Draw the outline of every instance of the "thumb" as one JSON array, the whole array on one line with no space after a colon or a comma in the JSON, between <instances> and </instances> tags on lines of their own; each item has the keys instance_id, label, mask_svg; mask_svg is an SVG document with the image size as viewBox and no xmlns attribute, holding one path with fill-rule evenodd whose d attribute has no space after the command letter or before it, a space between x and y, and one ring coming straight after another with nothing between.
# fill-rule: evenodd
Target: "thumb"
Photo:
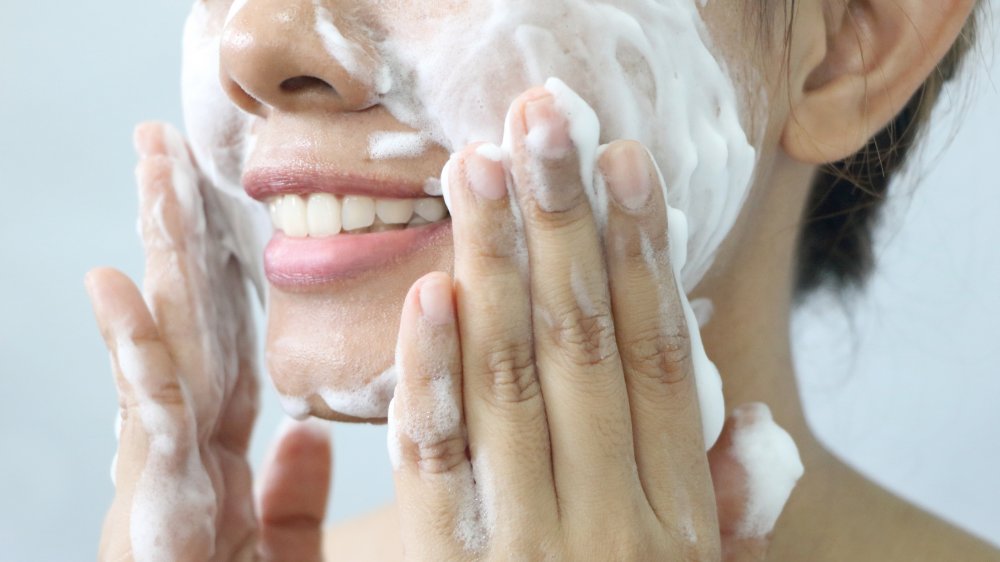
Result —
<instances>
[{"instance_id":1,"label":"thumb","mask_svg":"<svg viewBox=\"0 0 1000 562\"><path fill-rule=\"evenodd\" d=\"M260 538L259 553L266 561L322 561L322 528L332 476L332 450L329 425L318 420L296 421L288 420L282 427L263 468L261 482L257 496L258 512L260 516Z\"/></svg>"},{"instance_id":2,"label":"thumb","mask_svg":"<svg viewBox=\"0 0 1000 562\"><path fill-rule=\"evenodd\" d=\"M775 423L768 407L760 402L738 406L727 419L719 440L709 452L709 461L716 497L724 558L727 562L764 560L775 524L804 469L795 444L790 435Z\"/></svg>"}]
</instances>

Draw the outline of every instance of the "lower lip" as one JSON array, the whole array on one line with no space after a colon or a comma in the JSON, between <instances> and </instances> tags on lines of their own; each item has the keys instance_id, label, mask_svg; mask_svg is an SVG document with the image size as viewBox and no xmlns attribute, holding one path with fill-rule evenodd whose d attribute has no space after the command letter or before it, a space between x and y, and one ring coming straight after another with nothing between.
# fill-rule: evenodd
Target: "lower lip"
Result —
<instances>
[{"instance_id":1,"label":"lower lip","mask_svg":"<svg viewBox=\"0 0 1000 562\"><path fill-rule=\"evenodd\" d=\"M450 232L451 220L446 220L419 227L374 233L356 234L344 234L322 238L290 238L277 230L264 252L264 264L267 277L272 285L283 288L302 288L329 283L357 275L395 263L426 246L445 233Z\"/></svg>"}]
</instances>

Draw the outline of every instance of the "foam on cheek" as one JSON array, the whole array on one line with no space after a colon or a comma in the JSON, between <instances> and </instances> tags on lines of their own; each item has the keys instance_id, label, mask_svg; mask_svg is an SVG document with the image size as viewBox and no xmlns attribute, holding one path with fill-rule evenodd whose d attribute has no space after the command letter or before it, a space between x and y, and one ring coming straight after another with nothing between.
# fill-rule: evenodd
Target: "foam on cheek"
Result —
<instances>
[{"instance_id":1,"label":"foam on cheek","mask_svg":"<svg viewBox=\"0 0 1000 562\"><path fill-rule=\"evenodd\" d=\"M332 12L324 6L322 0L313 0L316 15L315 28L330 56L337 60L350 75L355 76L363 72L360 61L362 57L366 56L364 52L356 43L349 41L337 27Z\"/></svg>"},{"instance_id":2,"label":"foam on cheek","mask_svg":"<svg viewBox=\"0 0 1000 562\"><path fill-rule=\"evenodd\" d=\"M315 12L315 29L322 41L327 53L341 65L353 79L366 83L368 88L378 94L385 94L389 92L393 83L392 77L385 68L380 68L372 55L367 52L356 42L349 40L337 26L334 14L324 5L323 0L313 0ZM346 11L339 11L337 16L345 15Z\"/></svg>"},{"instance_id":3,"label":"foam on cheek","mask_svg":"<svg viewBox=\"0 0 1000 562\"><path fill-rule=\"evenodd\" d=\"M260 299L264 300L263 249L272 230L267 208L247 196L241 184L242 169L256 143L250 116L237 108L223 90L219 80L220 33L204 2L195 2L185 24L183 42L182 93L185 127L198 168L212 185L214 220L222 226L216 245L238 259L244 273L253 283ZM233 2L226 17L226 22L236 17L246 4L246 0ZM172 139L172 143L180 145L180 150L187 154L181 139Z\"/></svg>"},{"instance_id":4,"label":"foam on cheek","mask_svg":"<svg viewBox=\"0 0 1000 562\"><path fill-rule=\"evenodd\" d=\"M469 5L446 16L395 24L434 31L391 34L377 46L382 65L397 78L397 87L378 100L397 118L453 152L473 141L498 142L503 136L504 116L512 100L527 88L544 82L567 112L584 107L576 98L586 100L600 119L600 129L584 120L574 120L574 138L600 134L604 141L627 137L644 143L662 165L671 189L670 204L686 212L691 223L690 244L693 252L681 276L686 290L691 290L710 265L716 251L735 220L750 185L756 154L740 124L735 90L721 62L712 55L710 39L694 0L624 0L610 4L576 0L533 1L529 0L497 0ZM576 139L579 147L596 147L598 143ZM584 154L580 164L593 165L591 154ZM593 176L582 171L585 183Z\"/></svg>"},{"instance_id":5,"label":"foam on cheek","mask_svg":"<svg viewBox=\"0 0 1000 562\"><path fill-rule=\"evenodd\" d=\"M742 537L763 537L772 531L791 493L804 470L796 445L789 434L775 423L768 407L760 403L740 407L732 414L738 418L743 417L752 420L742 424L737 421L737 428L733 434L732 453L747 472L747 504L738 532Z\"/></svg>"}]
</instances>

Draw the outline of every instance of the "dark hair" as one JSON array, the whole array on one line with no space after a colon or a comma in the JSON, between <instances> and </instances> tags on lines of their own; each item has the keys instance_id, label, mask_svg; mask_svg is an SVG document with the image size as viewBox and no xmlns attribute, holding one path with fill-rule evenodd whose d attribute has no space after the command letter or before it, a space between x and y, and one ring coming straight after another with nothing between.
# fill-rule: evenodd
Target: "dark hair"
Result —
<instances>
[{"instance_id":1,"label":"dark hair","mask_svg":"<svg viewBox=\"0 0 1000 562\"><path fill-rule=\"evenodd\" d=\"M801 297L814 290L824 286L840 290L862 288L874 265L872 230L877 226L892 180L906 163L925 131L931 111L940 97L943 86L956 76L963 60L975 41L978 17L974 14L955 43L931 75L889 125L872 138L860 151L845 159L822 167L814 179L808 199L797 249L796 296ZM790 0L793 18L795 0ZM977 0L977 11L984 3Z\"/></svg>"}]
</instances>

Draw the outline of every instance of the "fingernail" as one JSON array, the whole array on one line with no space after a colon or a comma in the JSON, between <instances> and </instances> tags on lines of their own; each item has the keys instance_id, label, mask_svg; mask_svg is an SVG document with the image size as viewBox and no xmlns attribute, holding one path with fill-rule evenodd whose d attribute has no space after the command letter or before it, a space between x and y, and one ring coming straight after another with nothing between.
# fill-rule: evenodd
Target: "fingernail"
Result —
<instances>
[{"instance_id":1,"label":"fingernail","mask_svg":"<svg viewBox=\"0 0 1000 562\"><path fill-rule=\"evenodd\" d=\"M188 157L188 153L185 140L182 134L172 124L163 123L163 137L164 145L168 155L174 158L182 161L186 161Z\"/></svg>"},{"instance_id":2,"label":"fingernail","mask_svg":"<svg viewBox=\"0 0 1000 562\"><path fill-rule=\"evenodd\" d=\"M553 159L564 157L572 148L573 144L569 132L568 121L555 105L555 98L549 94L526 102L524 108L525 128L526 132L525 145L531 151L544 158Z\"/></svg>"},{"instance_id":3,"label":"fingernail","mask_svg":"<svg viewBox=\"0 0 1000 562\"><path fill-rule=\"evenodd\" d=\"M501 200L507 196L507 190L504 170L499 157L500 149L496 145L484 145L478 147L474 154L469 155L465 161L466 176L470 189L479 196L488 200Z\"/></svg>"},{"instance_id":4,"label":"fingernail","mask_svg":"<svg viewBox=\"0 0 1000 562\"><path fill-rule=\"evenodd\" d=\"M143 122L136 125L133 132L133 145L137 155L141 158L145 158L151 156L156 148L152 138L154 133L155 124L148 122Z\"/></svg>"},{"instance_id":5,"label":"fingernail","mask_svg":"<svg viewBox=\"0 0 1000 562\"><path fill-rule=\"evenodd\" d=\"M651 176L653 172L647 151L637 143L630 142L614 144L605 151L601 164L601 169L610 192L615 202L626 210L634 212L643 208L649 200L652 190L652 183Z\"/></svg>"},{"instance_id":6,"label":"fingernail","mask_svg":"<svg viewBox=\"0 0 1000 562\"><path fill-rule=\"evenodd\" d=\"M423 316L431 323L435 325L445 325L454 322L454 309L450 279L443 275L437 275L422 284L419 294L419 300Z\"/></svg>"},{"instance_id":7,"label":"fingernail","mask_svg":"<svg viewBox=\"0 0 1000 562\"><path fill-rule=\"evenodd\" d=\"M579 203L582 194L578 159L570 133L569 121L556 105L554 97L549 92L544 92L525 102L523 108L525 129L524 148L524 166L529 175L525 177L515 177L515 184L519 190L530 192L539 208L547 212L563 212ZM521 154L514 154L515 168L522 158Z\"/></svg>"}]
</instances>

